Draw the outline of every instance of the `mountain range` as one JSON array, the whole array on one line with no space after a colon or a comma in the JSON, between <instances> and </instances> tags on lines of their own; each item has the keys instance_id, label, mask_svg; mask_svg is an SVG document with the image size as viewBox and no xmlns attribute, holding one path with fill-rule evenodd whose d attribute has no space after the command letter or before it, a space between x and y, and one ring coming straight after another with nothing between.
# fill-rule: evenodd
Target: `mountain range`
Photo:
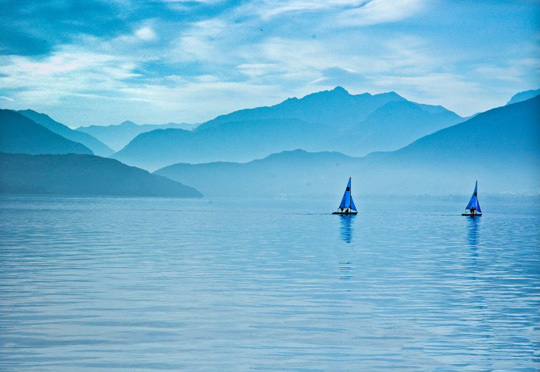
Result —
<instances>
[{"instance_id":1,"label":"mountain range","mask_svg":"<svg viewBox=\"0 0 540 372\"><path fill-rule=\"evenodd\" d=\"M511 97L511 99L507 102L507 106L508 105L520 102L536 97L536 96L540 95L540 89L536 89L538 90L529 90L521 92L518 93Z\"/></svg>"},{"instance_id":2,"label":"mountain range","mask_svg":"<svg viewBox=\"0 0 540 372\"><path fill-rule=\"evenodd\" d=\"M312 94L300 99L292 98L274 106L239 111L218 117L190 131L176 128L159 129L137 135L125 148L113 156L151 169L166 166L155 173L195 187L210 196L254 196L317 195L340 192L344 178L353 176L360 192L376 194L438 194L459 193L469 188L472 179L479 179L482 189L491 192L536 193L540 190L539 101L538 91L519 92L504 106L478 114L466 120L440 106L431 106L411 102L394 93L352 95L339 87L333 90ZM20 111L0 110L0 139L2 192L65 193L95 195L199 196L198 192L161 177L156 178L144 170L131 167L114 160L92 156L93 150L109 152L107 146L87 133L75 131L43 114L30 110ZM126 134L136 124L128 122L112 128L112 137Z\"/></svg>"},{"instance_id":3,"label":"mountain range","mask_svg":"<svg viewBox=\"0 0 540 372\"><path fill-rule=\"evenodd\" d=\"M182 182L186 180L209 196L264 196L268 197L314 195L327 194L331 189L339 197L346 179L352 175L360 194L432 194L467 193L477 178L483 190L494 193L501 192L537 193L540 188L540 178L537 173L540 168L540 96L536 98L487 111L461 123L424 137L397 151L374 153L362 158L356 158L333 152L310 153L300 150L271 155L265 159L242 163L218 162L206 164L177 164L160 169L154 173Z\"/></svg>"},{"instance_id":4,"label":"mountain range","mask_svg":"<svg viewBox=\"0 0 540 372\"><path fill-rule=\"evenodd\" d=\"M153 175L144 170L128 166L115 160L94 156L92 150L80 143L72 141L27 117L34 116L47 126L67 136L72 136L74 131L51 119L47 116L31 111L18 112L11 110L0 110L0 193L19 194L103 195L118 196L159 196L182 197L202 197L198 191L190 187L160 176ZM92 136L79 132L80 138L87 139Z\"/></svg>"},{"instance_id":5,"label":"mountain range","mask_svg":"<svg viewBox=\"0 0 540 372\"><path fill-rule=\"evenodd\" d=\"M36 123L32 120L15 111L9 110L0 110L0 152L35 154L64 154L68 153L85 154L92 154L93 152L87 147L77 142L72 141Z\"/></svg>"},{"instance_id":6,"label":"mountain range","mask_svg":"<svg viewBox=\"0 0 540 372\"><path fill-rule=\"evenodd\" d=\"M98 139L113 149L117 151L121 149L129 143L134 138L139 134L159 129L168 129L170 128L188 130L192 130L196 125L192 124L179 123L157 124L137 124L131 121L125 121L120 124L105 126L97 126L95 125L77 128L75 131L88 134Z\"/></svg>"},{"instance_id":7,"label":"mountain range","mask_svg":"<svg viewBox=\"0 0 540 372\"><path fill-rule=\"evenodd\" d=\"M70 128L67 126L54 120L47 115L42 113L39 113L33 110L20 110L19 113L38 124L63 137L72 141L80 143L91 149L94 154L101 156L110 156L114 151L102 142L88 134L79 132Z\"/></svg>"},{"instance_id":8,"label":"mountain range","mask_svg":"<svg viewBox=\"0 0 540 372\"><path fill-rule=\"evenodd\" d=\"M196 130L202 130L231 122L267 119L286 119L295 118L306 122L332 125L340 129L356 124L364 120L373 112L387 103L397 101L405 101L403 97L394 92L372 95L367 93L352 95L342 87L338 86L331 90L313 93L301 98L293 97L273 106L239 110L225 115L221 115L209 121L198 126Z\"/></svg>"},{"instance_id":9,"label":"mountain range","mask_svg":"<svg viewBox=\"0 0 540 372\"><path fill-rule=\"evenodd\" d=\"M140 134L112 157L128 164L150 169L156 169L176 162L197 163L216 161L230 161L243 162L267 156L272 153L300 148L310 151L340 151L349 155L360 156L375 151L397 149L420 137L465 120L444 107L425 105L411 102L393 92L374 95L369 94L351 95L344 88L338 87L332 90L312 94L300 99L292 98L274 106L243 110L220 116L199 126L191 132L177 129L158 130Z\"/></svg>"},{"instance_id":10,"label":"mountain range","mask_svg":"<svg viewBox=\"0 0 540 372\"><path fill-rule=\"evenodd\" d=\"M151 174L146 171L133 167L127 166L115 160L89 155L70 154L58 155L34 155L1 153L0 158L0 171L1 175L0 188L0 193L21 194L45 194L103 196L133 196L202 197L201 193L192 188L166 178Z\"/></svg>"}]
</instances>

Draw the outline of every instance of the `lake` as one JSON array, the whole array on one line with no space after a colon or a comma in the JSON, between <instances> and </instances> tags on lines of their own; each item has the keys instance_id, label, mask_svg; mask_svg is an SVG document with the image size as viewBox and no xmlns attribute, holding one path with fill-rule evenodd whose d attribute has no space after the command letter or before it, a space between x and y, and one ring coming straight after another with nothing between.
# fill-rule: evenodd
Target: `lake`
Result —
<instances>
[{"instance_id":1,"label":"lake","mask_svg":"<svg viewBox=\"0 0 540 372\"><path fill-rule=\"evenodd\" d=\"M0 213L0 362L2 371L337 371L539 371L540 363L540 205L528 199L479 198L485 214L480 218L460 217L468 198L363 200L355 195L360 214L351 218L331 215L340 200L192 200L153 198L2 197Z\"/></svg>"}]
</instances>

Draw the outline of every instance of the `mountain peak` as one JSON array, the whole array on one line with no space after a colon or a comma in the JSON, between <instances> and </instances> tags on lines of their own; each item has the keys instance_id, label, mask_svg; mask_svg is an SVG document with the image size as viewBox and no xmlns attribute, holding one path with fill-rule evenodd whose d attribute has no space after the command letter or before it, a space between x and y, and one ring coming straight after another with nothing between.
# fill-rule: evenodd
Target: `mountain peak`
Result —
<instances>
[{"instance_id":1,"label":"mountain peak","mask_svg":"<svg viewBox=\"0 0 540 372\"><path fill-rule=\"evenodd\" d=\"M336 86L334 89L330 90L322 91L308 95L308 96L319 95L328 95L340 97L345 96L349 96L350 94L346 89L341 86Z\"/></svg>"},{"instance_id":2,"label":"mountain peak","mask_svg":"<svg viewBox=\"0 0 540 372\"><path fill-rule=\"evenodd\" d=\"M349 93L346 89L341 86L337 86L331 91L335 93L345 94L349 94Z\"/></svg>"},{"instance_id":3,"label":"mountain peak","mask_svg":"<svg viewBox=\"0 0 540 372\"><path fill-rule=\"evenodd\" d=\"M505 104L508 105L513 104L533 98L540 94L540 89L536 89L538 90L531 90L520 92L511 97L511 99Z\"/></svg>"},{"instance_id":4,"label":"mountain peak","mask_svg":"<svg viewBox=\"0 0 540 372\"><path fill-rule=\"evenodd\" d=\"M383 96L388 97L393 99L406 100L406 99L394 91L391 91L389 92L378 94L378 96Z\"/></svg>"},{"instance_id":5,"label":"mountain peak","mask_svg":"<svg viewBox=\"0 0 540 372\"><path fill-rule=\"evenodd\" d=\"M127 120L118 125L127 126L132 126L137 125L137 124L129 120Z\"/></svg>"},{"instance_id":6,"label":"mountain peak","mask_svg":"<svg viewBox=\"0 0 540 372\"><path fill-rule=\"evenodd\" d=\"M350 96L350 93L344 88L340 86L336 86L334 89L321 91L309 94L300 99L295 97L294 98L290 98L283 102L305 101L304 102L308 101L324 99L332 98L333 99L341 99Z\"/></svg>"},{"instance_id":7,"label":"mountain peak","mask_svg":"<svg viewBox=\"0 0 540 372\"><path fill-rule=\"evenodd\" d=\"M30 109L27 109L23 110L18 110L18 112L23 113L27 113L42 114L37 112L37 111Z\"/></svg>"},{"instance_id":8,"label":"mountain peak","mask_svg":"<svg viewBox=\"0 0 540 372\"><path fill-rule=\"evenodd\" d=\"M25 116L29 117L30 119L36 121L33 119L37 118L42 117L40 118L51 120L51 121L54 120L47 115L48 114L41 113L31 109L27 109L23 110L18 110L18 112Z\"/></svg>"}]
</instances>

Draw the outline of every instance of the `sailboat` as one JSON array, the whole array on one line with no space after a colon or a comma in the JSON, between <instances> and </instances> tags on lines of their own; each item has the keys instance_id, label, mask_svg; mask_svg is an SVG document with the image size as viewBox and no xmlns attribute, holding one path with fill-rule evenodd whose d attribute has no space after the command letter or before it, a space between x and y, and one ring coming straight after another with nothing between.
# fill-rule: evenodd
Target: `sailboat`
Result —
<instances>
[{"instance_id":1,"label":"sailboat","mask_svg":"<svg viewBox=\"0 0 540 372\"><path fill-rule=\"evenodd\" d=\"M469 216L473 217L482 215L482 211L478 200L477 191L477 187L478 183L476 180L476 182L473 194L469 202L466 207L467 210L469 210L469 213L463 213L462 216Z\"/></svg>"},{"instance_id":2,"label":"sailboat","mask_svg":"<svg viewBox=\"0 0 540 372\"><path fill-rule=\"evenodd\" d=\"M344 194L340 204L337 211L336 211L331 214L346 215L355 215L358 213L351 194L351 178L349 178L347 186Z\"/></svg>"}]
</instances>

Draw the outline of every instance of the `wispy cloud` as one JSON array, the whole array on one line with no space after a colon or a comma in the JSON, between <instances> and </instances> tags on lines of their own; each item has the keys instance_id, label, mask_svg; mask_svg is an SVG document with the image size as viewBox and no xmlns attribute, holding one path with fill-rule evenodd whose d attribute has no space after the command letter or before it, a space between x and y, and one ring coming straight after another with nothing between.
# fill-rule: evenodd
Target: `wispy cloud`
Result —
<instances>
[{"instance_id":1,"label":"wispy cloud","mask_svg":"<svg viewBox=\"0 0 540 372\"><path fill-rule=\"evenodd\" d=\"M67 48L53 54L49 57L37 61L27 57L12 56L7 58L0 68L0 85L6 89L12 89L16 92L17 102L25 100L39 102L37 98L52 103L58 103L67 95L91 94L96 97L96 91L107 92L105 96L114 95L116 90L122 86L122 81L140 76L134 72L136 66L129 58L112 55L89 52Z\"/></svg>"},{"instance_id":2,"label":"wispy cloud","mask_svg":"<svg viewBox=\"0 0 540 372\"><path fill-rule=\"evenodd\" d=\"M237 14L245 13L257 16L266 21L282 16L300 15L307 14L311 15L318 14L331 18L336 26L362 26L393 22L412 16L422 10L427 2L426 0L338 0L334 1L318 0L313 1L301 0L262 0L248 3L237 10Z\"/></svg>"},{"instance_id":3,"label":"wispy cloud","mask_svg":"<svg viewBox=\"0 0 540 372\"><path fill-rule=\"evenodd\" d=\"M2 106L16 108L31 107L54 113L56 117L77 120L82 124L120 121L129 117L138 121L202 121L234 109L275 103L288 97L342 85L354 93L394 90L407 97L422 102L442 104L465 115L505 102L515 91L539 87L540 65L537 51L540 46L540 33L528 25L534 21L534 12L540 12L540 4L522 5L512 1L497 6L513 33L501 35L496 21L484 16L485 6L460 2L441 4L424 0L272 0L256 0L238 3L224 0L167 0L144 2L129 0L78 2L74 9L69 0L42 3L5 0L8 9L0 15L0 85L6 98L2 100ZM89 114L76 115L83 110Z\"/></svg>"},{"instance_id":4,"label":"wispy cloud","mask_svg":"<svg viewBox=\"0 0 540 372\"><path fill-rule=\"evenodd\" d=\"M265 20L269 20L275 17L284 15L310 13L308 14L327 12L331 10L337 10L361 6L369 2L369 0L343 0L333 1L317 0L313 1L299 0L280 0L274 1L264 0L250 3L243 8L239 9L239 13L250 13L259 17Z\"/></svg>"},{"instance_id":5,"label":"wispy cloud","mask_svg":"<svg viewBox=\"0 0 540 372\"><path fill-rule=\"evenodd\" d=\"M425 0L374 0L365 3L360 6L347 9L342 12L337 18L337 23L341 26L366 26L394 22L411 17L423 9L427 1Z\"/></svg>"}]
</instances>

